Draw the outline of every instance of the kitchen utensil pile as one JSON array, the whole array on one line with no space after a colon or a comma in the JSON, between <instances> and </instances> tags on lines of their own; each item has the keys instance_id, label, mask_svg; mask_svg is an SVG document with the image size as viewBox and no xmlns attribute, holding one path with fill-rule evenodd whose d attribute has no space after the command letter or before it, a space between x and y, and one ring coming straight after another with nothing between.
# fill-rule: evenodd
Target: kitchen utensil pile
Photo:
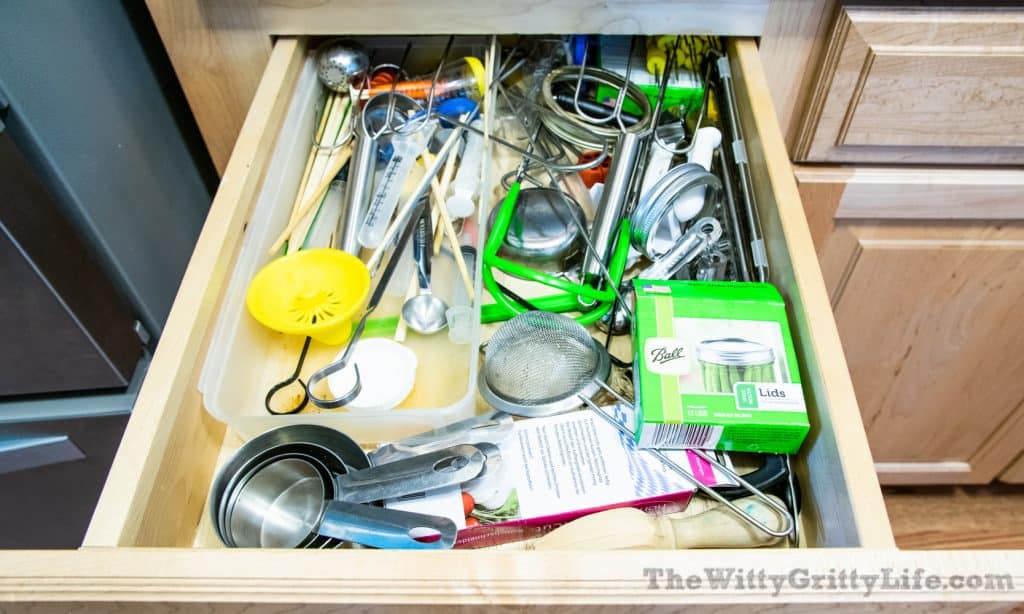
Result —
<instances>
[{"instance_id":1,"label":"kitchen utensil pile","mask_svg":"<svg viewBox=\"0 0 1024 614\"><path fill-rule=\"evenodd\" d=\"M699 450L670 452L636 447L634 430L645 407L634 402L634 369L651 349L657 373L673 368L681 391L695 378L711 393L730 395L736 386L774 384L777 348L747 328L705 339L699 348L671 347L671 329L657 347L634 347L627 333L655 320L670 322L673 315L637 309L636 279L673 283L766 282L769 273L727 58L711 37L528 37L454 58L452 36L430 69L415 65L415 38L395 58L352 40L331 40L318 47L315 60L324 102L288 222L272 246L269 262L250 284L247 305L255 320L280 334L306 337L293 375L268 390L265 409L272 414L336 411L379 414L382 425L421 389L446 384L417 377L421 340L453 347L481 337L478 416L439 429L383 444L368 455L349 437L327 427L295 424L266 432L246 443L219 471L211 493L211 520L227 546L331 548L351 544L381 548L477 547L521 539L523 549L753 547L797 540L799 496L786 460L786 480L734 472L729 455ZM524 450L587 465L569 471L601 481L613 474L628 476L616 493L588 490L572 478L576 495L589 502L547 518L544 531L524 520L533 491L513 486L532 467ZM673 510L606 509L665 494L682 508L696 490L722 506L688 518ZM302 379L310 343L339 347L335 358ZM600 466L607 458L619 458L630 470ZM727 356L750 347L758 356Z\"/></svg>"}]
</instances>

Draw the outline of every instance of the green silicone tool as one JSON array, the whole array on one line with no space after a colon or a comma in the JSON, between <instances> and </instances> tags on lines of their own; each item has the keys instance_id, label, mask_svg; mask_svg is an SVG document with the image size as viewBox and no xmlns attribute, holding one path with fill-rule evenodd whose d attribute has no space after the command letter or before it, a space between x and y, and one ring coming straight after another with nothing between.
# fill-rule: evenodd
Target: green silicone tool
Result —
<instances>
[{"instance_id":1,"label":"green silicone tool","mask_svg":"<svg viewBox=\"0 0 1024 614\"><path fill-rule=\"evenodd\" d=\"M484 284L496 303L482 307L481 321L485 323L506 320L527 311L526 307L509 298L499 286L493 275L493 269L497 269L512 276L542 284L561 291L557 294L530 299L531 304L544 311L560 312L579 311L581 302L595 305L590 309L577 316L576 321L584 325L596 322L610 310L616 298L615 290L621 281L625 269L629 245L629 227L627 219L622 221L608 268L611 284L606 283L602 289L564 279L503 258L498 254L511 224L522 183L517 180L511 186L502 202L484 247L482 273Z\"/></svg>"}]
</instances>

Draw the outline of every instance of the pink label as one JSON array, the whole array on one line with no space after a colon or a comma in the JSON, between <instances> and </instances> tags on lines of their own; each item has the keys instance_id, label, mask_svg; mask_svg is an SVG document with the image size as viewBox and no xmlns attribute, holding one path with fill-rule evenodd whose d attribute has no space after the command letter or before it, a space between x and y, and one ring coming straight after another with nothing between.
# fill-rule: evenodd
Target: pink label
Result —
<instances>
[{"instance_id":1,"label":"pink label","mask_svg":"<svg viewBox=\"0 0 1024 614\"><path fill-rule=\"evenodd\" d=\"M713 466L702 458L688 451L687 455L692 473L702 484L709 485L716 485L718 482L713 472Z\"/></svg>"}]
</instances>

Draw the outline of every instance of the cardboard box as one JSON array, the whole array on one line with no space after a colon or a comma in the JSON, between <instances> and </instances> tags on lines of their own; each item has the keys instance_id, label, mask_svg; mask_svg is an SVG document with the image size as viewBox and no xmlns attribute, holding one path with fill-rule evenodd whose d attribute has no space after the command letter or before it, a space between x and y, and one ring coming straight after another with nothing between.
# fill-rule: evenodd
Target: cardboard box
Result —
<instances>
[{"instance_id":1,"label":"cardboard box","mask_svg":"<svg viewBox=\"0 0 1024 614\"><path fill-rule=\"evenodd\" d=\"M786 454L796 453L810 428L798 368L783 299L773 285L758 283L634 280L636 302L633 335L635 352L634 379L638 407L637 442L639 446L671 449L694 448Z\"/></svg>"}]
</instances>

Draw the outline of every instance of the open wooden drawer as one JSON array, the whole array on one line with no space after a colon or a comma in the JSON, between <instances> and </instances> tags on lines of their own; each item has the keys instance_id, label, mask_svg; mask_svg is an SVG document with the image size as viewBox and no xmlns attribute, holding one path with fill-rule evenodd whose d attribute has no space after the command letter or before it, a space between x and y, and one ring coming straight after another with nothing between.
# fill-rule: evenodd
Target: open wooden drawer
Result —
<instances>
[{"instance_id":1,"label":"open wooden drawer","mask_svg":"<svg viewBox=\"0 0 1024 614\"><path fill-rule=\"evenodd\" d=\"M649 589L651 567L702 572L706 567L765 568L769 573L851 567L864 557L851 548L890 550L873 565L898 565L892 536L824 285L772 105L754 40L732 38L728 43L752 174L772 265L772 280L786 299L811 411L812 430L796 462L803 489L801 549L572 553L522 553L491 551L417 552L354 550L322 551L228 550L220 547L205 525L205 505L212 476L223 454L238 444L238 437L206 412L196 385L226 286L302 68L309 58L306 38L279 38L201 235L81 551L49 555L34 552L20 563L0 555L0 594L25 599L28 591L43 591L34 597L51 600L235 602L514 603L670 603L688 600L719 603L762 601L773 591L736 587L666 592ZM793 592L788 598L805 601L808 596Z\"/></svg>"}]
</instances>

